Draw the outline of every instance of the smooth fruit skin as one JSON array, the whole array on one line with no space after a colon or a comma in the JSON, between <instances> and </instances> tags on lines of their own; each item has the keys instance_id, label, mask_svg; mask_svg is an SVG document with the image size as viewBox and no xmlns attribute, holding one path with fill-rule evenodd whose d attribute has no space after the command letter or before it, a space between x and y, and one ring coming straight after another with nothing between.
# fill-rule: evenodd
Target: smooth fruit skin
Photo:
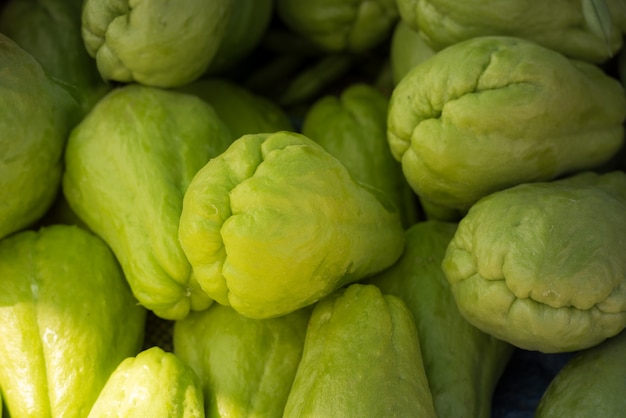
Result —
<instances>
[{"instance_id":1,"label":"smooth fruit skin","mask_svg":"<svg viewBox=\"0 0 626 418\"><path fill-rule=\"evenodd\" d=\"M402 300L392 295L384 295L376 286L356 283L337 291L315 305L308 325L303 355L284 411L283 418L321 417L437 417L421 356L419 337L412 315Z\"/></svg>"},{"instance_id":2,"label":"smooth fruit skin","mask_svg":"<svg viewBox=\"0 0 626 418\"><path fill-rule=\"evenodd\" d=\"M113 418L117 417L134 418L204 418L205 414L201 383L198 377L190 367L174 354L156 346L145 349L135 356L124 359L113 372L102 390L87 418Z\"/></svg>"},{"instance_id":3,"label":"smooth fruit skin","mask_svg":"<svg viewBox=\"0 0 626 418\"><path fill-rule=\"evenodd\" d=\"M8 413L14 417L35 418L58 417L86 417L110 374L124 358L134 355L140 350L143 340L146 310L137 304L111 251L101 239L76 226L57 225L40 229L24 231L0 241L0 275L3 281L3 290L0 294L0 333L4 336L0 341L0 387Z\"/></svg>"}]
</instances>

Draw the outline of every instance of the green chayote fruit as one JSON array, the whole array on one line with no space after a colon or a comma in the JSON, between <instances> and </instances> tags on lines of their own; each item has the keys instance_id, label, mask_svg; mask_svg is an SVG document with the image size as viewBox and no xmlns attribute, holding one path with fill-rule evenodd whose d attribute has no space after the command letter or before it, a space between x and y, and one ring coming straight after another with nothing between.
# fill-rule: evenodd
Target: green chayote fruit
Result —
<instances>
[{"instance_id":1,"label":"green chayote fruit","mask_svg":"<svg viewBox=\"0 0 626 418\"><path fill-rule=\"evenodd\" d=\"M416 30L411 27L403 20L399 20L394 29L391 40L389 54L393 84L397 85L404 75L417 65L435 55L436 51L426 43L425 38Z\"/></svg>"},{"instance_id":2,"label":"green chayote fruit","mask_svg":"<svg viewBox=\"0 0 626 418\"><path fill-rule=\"evenodd\" d=\"M179 319L184 317L190 309L205 309L212 301L197 285L190 266L178 241L178 228L184 193L193 176L210 159L226 149L231 141L230 133L209 105L197 97L179 92L134 84L118 88L104 97L72 132L68 141L65 156L66 167L63 179L63 192L70 207L89 228L104 239L114 251L139 302L159 316L166 319Z\"/></svg>"},{"instance_id":3,"label":"green chayote fruit","mask_svg":"<svg viewBox=\"0 0 626 418\"><path fill-rule=\"evenodd\" d=\"M436 50L440 50L449 46L472 38L484 36L513 36L526 39L575 59L579 59L597 63L606 61L622 47L622 38L626 30L626 6L622 0L555 0L548 2L530 2L522 0L510 0L506 2L494 0L486 1L422 0L398 0L398 7L401 18L411 27L422 32L430 46Z\"/></svg>"},{"instance_id":4,"label":"green chayote fruit","mask_svg":"<svg viewBox=\"0 0 626 418\"><path fill-rule=\"evenodd\" d=\"M417 201L402 172L401 166L394 158L390 151L386 136L387 122L388 98L371 85L359 83L348 85L338 96L327 95L319 99L310 106L304 118L301 130L302 134L322 145L326 150L342 162L356 180L382 190L396 206L401 214L403 224L406 228L418 220Z\"/></svg>"},{"instance_id":5,"label":"green chayote fruit","mask_svg":"<svg viewBox=\"0 0 626 418\"><path fill-rule=\"evenodd\" d=\"M343 51L360 53L369 50L385 41L391 32L399 17L398 11L395 0L319 0L304 2L297 0L276 0L275 8L277 14L285 25L298 34L309 40L323 50L331 52Z\"/></svg>"},{"instance_id":6,"label":"green chayote fruit","mask_svg":"<svg viewBox=\"0 0 626 418\"><path fill-rule=\"evenodd\" d=\"M243 315L255 318L264 318L282 315L311 304L343 285L364 278L389 266L400 256L404 245L404 234L398 212L385 196L356 182L340 162L311 139L294 132L282 131L277 133L245 135L238 139L223 153L210 161L196 174L185 193L180 221L179 239L199 284L206 293L218 302L230 306Z\"/></svg>"},{"instance_id":7,"label":"green chayote fruit","mask_svg":"<svg viewBox=\"0 0 626 418\"><path fill-rule=\"evenodd\" d=\"M430 220L417 223L406 230L406 245L404 253L395 265L366 281L379 287L383 293L397 296L404 301L414 317L420 339L420 345L425 369L438 418L469 417L491 418L491 401L496 386L513 352L513 346L481 331L472 325L460 314L441 266L447 247L456 230L456 223Z\"/></svg>"},{"instance_id":8,"label":"green chayote fruit","mask_svg":"<svg viewBox=\"0 0 626 418\"><path fill-rule=\"evenodd\" d=\"M84 114L111 88L102 79L94 61L85 48L81 33L82 0L8 0L0 15L0 31L9 37L36 58L48 75L63 82L68 91L73 94L81 106Z\"/></svg>"},{"instance_id":9,"label":"green chayote fruit","mask_svg":"<svg viewBox=\"0 0 626 418\"><path fill-rule=\"evenodd\" d=\"M446 251L442 266L460 311L469 322L484 331L524 349L551 352L575 351L589 347L619 333L626 325L626 260L623 256L626 246L626 172L614 171L601 175L589 171L551 182L528 183L491 194L477 202L460 222L457 230Z\"/></svg>"},{"instance_id":10,"label":"green chayote fruit","mask_svg":"<svg viewBox=\"0 0 626 418\"><path fill-rule=\"evenodd\" d=\"M0 238L25 228L41 218L52 204L60 188L63 167L62 160L63 152L69 132L74 122L72 113L76 111L78 105L70 95L47 75L34 57L4 35L0 34L0 151Z\"/></svg>"},{"instance_id":11,"label":"green chayote fruit","mask_svg":"<svg viewBox=\"0 0 626 418\"><path fill-rule=\"evenodd\" d=\"M147 417L156 418L205 418L202 387L198 376L190 367L174 354L155 346L144 350L133 357L128 357L119 364L110 376L89 413L88 418L110 417L141 418Z\"/></svg>"},{"instance_id":12,"label":"green chayote fruit","mask_svg":"<svg viewBox=\"0 0 626 418\"><path fill-rule=\"evenodd\" d=\"M85 0L82 13L82 35L87 52L96 60L98 70L104 79L126 83L135 82L146 85L162 87L173 87L183 85L198 78L205 72L216 53L225 34L229 15L231 12L232 0L180 0L175 2L160 0L137 2L106 0Z\"/></svg>"},{"instance_id":13,"label":"green chayote fruit","mask_svg":"<svg viewBox=\"0 0 626 418\"><path fill-rule=\"evenodd\" d=\"M623 415L626 407L626 331L595 346L577 353L559 372L545 390L535 413L535 417L540 418L563 417L580 418L595 417L618 417Z\"/></svg>"},{"instance_id":14,"label":"green chayote fruit","mask_svg":"<svg viewBox=\"0 0 626 418\"><path fill-rule=\"evenodd\" d=\"M480 198L493 192L525 182L550 180L563 175L594 168L611 159L619 150L624 142L624 121L626 117L626 96L620 83L593 64L571 60L556 52L519 38L501 37L482 37L462 42L449 47L413 68L393 90L389 108L388 138L393 154L401 163L408 182L421 199L442 207L464 212Z\"/></svg>"},{"instance_id":15,"label":"green chayote fruit","mask_svg":"<svg viewBox=\"0 0 626 418\"><path fill-rule=\"evenodd\" d=\"M418 332L411 313L401 299L391 295L384 295L375 285L351 284L320 300L314 307L307 329L303 353L284 411L284 418L299 417L436 417L434 406L423 365Z\"/></svg>"},{"instance_id":16,"label":"green chayote fruit","mask_svg":"<svg viewBox=\"0 0 626 418\"><path fill-rule=\"evenodd\" d=\"M274 10L274 0L231 0L231 5L225 32L216 52L207 70L207 74L215 75L224 74L233 69L260 43L271 22Z\"/></svg>"},{"instance_id":17,"label":"green chayote fruit","mask_svg":"<svg viewBox=\"0 0 626 418\"><path fill-rule=\"evenodd\" d=\"M276 318L254 319L243 316L230 307L214 303L209 309L201 312L193 312L184 319L175 322L173 333L174 352L199 375L204 392L205 408L208 417L247 417L280 418L301 358L310 310L305 308Z\"/></svg>"},{"instance_id":18,"label":"green chayote fruit","mask_svg":"<svg viewBox=\"0 0 626 418\"><path fill-rule=\"evenodd\" d=\"M22 231L0 241L0 276L4 285L0 296L0 374L0 387L9 415L22 418L71 417L86 417L110 374L124 358L134 355L140 350L143 340L146 311L137 304L111 251L101 239L75 226L57 225L36 230Z\"/></svg>"},{"instance_id":19,"label":"green chayote fruit","mask_svg":"<svg viewBox=\"0 0 626 418\"><path fill-rule=\"evenodd\" d=\"M227 125L231 132L233 140L245 134L269 133L284 130L293 130L294 128L288 114L280 107L272 101L263 96L256 94L242 86L225 78L212 77L198 80L181 87L179 90L199 97L211 105L220 119Z\"/></svg>"}]
</instances>

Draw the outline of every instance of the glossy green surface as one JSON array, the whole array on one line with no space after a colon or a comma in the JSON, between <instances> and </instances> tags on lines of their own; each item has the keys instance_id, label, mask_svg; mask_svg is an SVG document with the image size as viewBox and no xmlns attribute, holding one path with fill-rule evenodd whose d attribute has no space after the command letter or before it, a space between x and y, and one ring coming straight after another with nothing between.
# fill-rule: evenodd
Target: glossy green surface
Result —
<instances>
[{"instance_id":1,"label":"glossy green surface","mask_svg":"<svg viewBox=\"0 0 626 418\"><path fill-rule=\"evenodd\" d=\"M112 253L102 240L75 226L53 226L35 231L23 231L0 241L0 276L3 280L3 290L0 294L0 331L4 338L0 339L0 387L5 405L11 417L37 418L56 417L86 417L110 374L124 358L134 355L139 351L142 343L146 311L137 304Z\"/></svg>"}]
</instances>

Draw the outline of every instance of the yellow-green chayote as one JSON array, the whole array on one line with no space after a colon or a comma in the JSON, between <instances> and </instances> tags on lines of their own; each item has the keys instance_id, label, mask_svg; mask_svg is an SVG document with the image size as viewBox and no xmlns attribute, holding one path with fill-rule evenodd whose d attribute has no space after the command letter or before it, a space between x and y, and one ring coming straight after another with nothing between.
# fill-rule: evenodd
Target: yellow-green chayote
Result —
<instances>
[{"instance_id":1,"label":"yellow-green chayote","mask_svg":"<svg viewBox=\"0 0 626 418\"><path fill-rule=\"evenodd\" d=\"M274 10L274 0L232 0L226 28L217 50L205 73L212 75L225 74L243 61L261 41L271 22Z\"/></svg>"},{"instance_id":2,"label":"yellow-green chayote","mask_svg":"<svg viewBox=\"0 0 626 418\"><path fill-rule=\"evenodd\" d=\"M491 418L491 407L494 390L513 352L513 346L481 331L472 325L460 314L441 266L446 249L456 230L456 223L428 220L417 223L406 230L406 245L404 253L395 264L367 281L379 287L383 293L397 296L404 301L415 319L425 369L438 418L469 417Z\"/></svg>"},{"instance_id":3,"label":"yellow-green chayote","mask_svg":"<svg viewBox=\"0 0 626 418\"><path fill-rule=\"evenodd\" d=\"M393 264L403 251L404 243L403 229L398 211L380 191L355 182L346 167L314 141L298 133L283 131L276 133L244 135L235 141L225 152L209 161L193 178L184 196L179 231L181 245L192 266L195 278L205 293L221 304L229 305L243 315L255 318L264 318L282 315L312 304L341 286L364 278Z\"/></svg>"},{"instance_id":4,"label":"yellow-green chayote","mask_svg":"<svg viewBox=\"0 0 626 418\"><path fill-rule=\"evenodd\" d=\"M192 312L185 319L174 322L173 339L174 353L193 369L200 378L203 390L207 417L248 417L281 418L283 411L302 353L310 309L304 308L276 318L254 319L243 316L230 307L214 303L209 309L201 312Z\"/></svg>"},{"instance_id":5,"label":"yellow-green chayote","mask_svg":"<svg viewBox=\"0 0 626 418\"><path fill-rule=\"evenodd\" d=\"M204 309L213 301L198 287L189 263L178 241L178 228L184 193L193 176L207 161L227 148L231 141L231 134L210 105L193 95L135 84L115 89L102 99L71 133L66 147L63 192L71 208L88 227L106 241L117 257L133 292L141 304L162 318L181 319L191 310Z\"/></svg>"},{"instance_id":6,"label":"yellow-green chayote","mask_svg":"<svg viewBox=\"0 0 626 418\"><path fill-rule=\"evenodd\" d=\"M254 93L241 85L223 77L211 77L197 80L179 88L183 92L193 94L207 102L211 105L219 117L228 127L234 140L245 134L267 133L295 129L286 111L264 96Z\"/></svg>"},{"instance_id":7,"label":"yellow-green chayote","mask_svg":"<svg viewBox=\"0 0 626 418\"><path fill-rule=\"evenodd\" d=\"M620 332L626 325L626 260L623 256L626 246L626 173L618 170L603 174L586 172L551 182L527 183L488 195L475 204L461 221L446 251L442 267L460 311L469 322L485 332L524 349L550 353L580 350L594 345Z\"/></svg>"},{"instance_id":8,"label":"yellow-green chayote","mask_svg":"<svg viewBox=\"0 0 626 418\"><path fill-rule=\"evenodd\" d=\"M41 218L52 204L60 188L63 166L62 157L68 134L75 121L73 114L78 108L76 101L57 83L48 76L36 59L5 35L0 34L0 213L0 238L28 227Z\"/></svg>"},{"instance_id":9,"label":"yellow-green chayote","mask_svg":"<svg viewBox=\"0 0 626 418\"><path fill-rule=\"evenodd\" d=\"M396 0L316 0L304 2L297 0L276 0L275 4L276 12L284 24L299 35L309 40L323 51L359 53L369 50L382 43L387 39L399 17Z\"/></svg>"},{"instance_id":10,"label":"yellow-green chayote","mask_svg":"<svg viewBox=\"0 0 626 418\"><path fill-rule=\"evenodd\" d=\"M306 333L303 354L285 407L284 418L315 417L407 417L411 416L427 418L436 416L420 350L420 337L411 313L403 301L395 296L383 294L377 286L355 283L338 290L314 305Z\"/></svg>"},{"instance_id":11,"label":"yellow-green chayote","mask_svg":"<svg viewBox=\"0 0 626 418\"><path fill-rule=\"evenodd\" d=\"M86 50L96 61L99 72L104 79L127 83L134 82L157 87L173 87L183 85L200 77L207 69L218 50L224 36L234 0L180 0L176 1L160 0L135 2L126 0L84 0L82 12L82 36Z\"/></svg>"},{"instance_id":12,"label":"yellow-green chayote","mask_svg":"<svg viewBox=\"0 0 626 418\"><path fill-rule=\"evenodd\" d=\"M398 209L405 227L412 225L419 217L416 197L406 181L400 165L391 154L386 136L386 123L388 104L388 98L381 92L369 84L360 83L348 85L339 95L325 95L310 106L304 117L301 130L302 134L322 145L330 153L342 162L356 180L379 189L388 196Z\"/></svg>"},{"instance_id":13,"label":"yellow-green chayote","mask_svg":"<svg viewBox=\"0 0 626 418\"><path fill-rule=\"evenodd\" d=\"M550 180L563 175L597 167L612 158L624 143L624 121L626 117L626 96L622 85L593 64L571 60L556 52L523 39L508 37L481 37L458 43L441 51L412 69L394 89L390 101L388 119L388 139L393 154L401 163L408 182L421 199L430 205L464 213L480 198L493 192L525 182Z\"/></svg>"},{"instance_id":14,"label":"yellow-green chayote","mask_svg":"<svg viewBox=\"0 0 626 418\"><path fill-rule=\"evenodd\" d=\"M544 392L535 412L535 417L540 418L565 417L618 417L623 415L626 407L626 331L595 346L579 352L567 362L550 383Z\"/></svg>"},{"instance_id":15,"label":"yellow-green chayote","mask_svg":"<svg viewBox=\"0 0 626 418\"><path fill-rule=\"evenodd\" d=\"M133 357L128 357L121 361L110 376L89 413L88 418L122 417L127 418L205 418L203 394L200 380L195 372L175 354L165 351L159 347L153 346L142 351Z\"/></svg>"},{"instance_id":16,"label":"yellow-green chayote","mask_svg":"<svg viewBox=\"0 0 626 418\"><path fill-rule=\"evenodd\" d=\"M497 0L466 1L442 0L398 0L398 7L401 19L414 29L420 31L432 48L438 50L474 37L487 36L514 36L529 40L573 58L598 63L606 61L621 49L626 28L626 4L621 0L555 0L547 2L520 0L510 0L505 2Z\"/></svg>"},{"instance_id":17,"label":"yellow-green chayote","mask_svg":"<svg viewBox=\"0 0 626 418\"><path fill-rule=\"evenodd\" d=\"M404 75L409 72L412 68L431 57L437 52L427 44L425 40L418 31L412 28L403 20L399 20L394 29L390 42L389 56L392 74L392 81L394 85L397 85Z\"/></svg>"},{"instance_id":18,"label":"yellow-green chayote","mask_svg":"<svg viewBox=\"0 0 626 418\"><path fill-rule=\"evenodd\" d=\"M84 114L111 88L102 79L94 61L84 47L81 31L82 0L8 0L0 12L0 32L9 37L36 58L48 75L63 82L63 86L77 99Z\"/></svg>"},{"instance_id":19,"label":"yellow-green chayote","mask_svg":"<svg viewBox=\"0 0 626 418\"><path fill-rule=\"evenodd\" d=\"M0 276L3 282L0 297L0 375L0 388L9 416L23 418L86 417L109 376L122 360L139 352L143 341L146 310L138 305L111 250L100 238L76 226L58 225L35 230L21 231L0 241Z\"/></svg>"}]
</instances>

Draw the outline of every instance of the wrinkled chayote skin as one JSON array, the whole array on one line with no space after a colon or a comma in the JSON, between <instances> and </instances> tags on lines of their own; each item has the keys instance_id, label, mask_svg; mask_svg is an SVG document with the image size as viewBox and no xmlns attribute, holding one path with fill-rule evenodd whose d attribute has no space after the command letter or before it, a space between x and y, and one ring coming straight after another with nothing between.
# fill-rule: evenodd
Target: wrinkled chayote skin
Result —
<instances>
[{"instance_id":1,"label":"wrinkled chayote skin","mask_svg":"<svg viewBox=\"0 0 626 418\"><path fill-rule=\"evenodd\" d=\"M392 266L365 282L378 286L383 293L397 296L404 301L414 317L420 339L420 345L425 369L438 418L469 417L490 418L493 392L513 352L513 346L481 331L472 325L460 314L441 266L447 247L456 230L456 223L429 220L417 223L406 230L406 245L403 256Z\"/></svg>"},{"instance_id":2,"label":"wrinkled chayote skin","mask_svg":"<svg viewBox=\"0 0 626 418\"><path fill-rule=\"evenodd\" d=\"M47 75L34 57L4 35L0 34L0 118L0 222L0 238L28 227L43 216L54 200L59 190L63 168L62 157L68 134L74 122L72 114L76 111L78 105L70 95Z\"/></svg>"},{"instance_id":3,"label":"wrinkled chayote skin","mask_svg":"<svg viewBox=\"0 0 626 418\"><path fill-rule=\"evenodd\" d=\"M234 69L261 41L272 19L274 10L274 0L231 0L231 5L225 32L219 44L218 48L207 69L206 73L212 75L227 74L227 72Z\"/></svg>"},{"instance_id":4,"label":"wrinkled chayote skin","mask_svg":"<svg viewBox=\"0 0 626 418\"><path fill-rule=\"evenodd\" d=\"M134 84L116 89L103 98L72 132L66 148L63 193L70 207L89 228L104 239L114 251L139 302L159 316L166 319L179 319L184 317L190 309L205 309L212 301L197 285L190 266L178 241L178 228L184 193L193 176L210 159L226 149L230 142L231 134L209 105L197 97L179 92Z\"/></svg>"},{"instance_id":5,"label":"wrinkled chayote skin","mask_svg":"<svg viewBox=\"0 0 626 418\"><path fill-rule=\"evenodd\" d=\"M589 172L550 182L524 184L489 195L475 204L460 222L457 230L446 251L442 266L460 311L469 322L484 331L524 349L551 352L575 351L592 346L620 332L626 325L626 260L623 256L626 245L626 172L614 171L602 175Z\"/></svg>"},{"instance_id":6,"label":"wrinkled chayote skin","mask_svg":"<svg viewBox=\"0 0 626 418\"><path fill-rule=\"evenodd\" d=\"M126 83L135 82L146 85L162 87L173 87L183 85L196 79L205 72L216 53L225 34L229 15L231 11L231 0L179 0L175 2L164 0L143 1L95 0L85 0L82 12L82 37L87 51L96 61L98 69L104 79Z\"/></svg>"},{"instance_id":7,"label":"wrinkled chayote skin","mask_svg":"<svg viewBox=\"0 0 626 418\"><path fill-rule=\"evenodd\" d=\"M255 318L265 318L283 315L313 303L343 285L364 278L389 266L400 256L404 245L403 229L398 212L385 196L356 182L341 163L314 141L298 133L282 131L277 133L245 135L235 141L225 152L211 160L195 175L184 196L179 232L180 243L193 268L193 274L204 291L217 302L230 306L243 315Z\"/></svg>"},{"instance_id":8,"label":"wrinkled chayote skin","mask_svg":"<svg viewBox=\"0 0 626 418\"><path fill-rule=\"evenodd\" d=\"M401 299L391 295L384 295L375 285L354 284L338 290L315 305L307 329L303 354L284 411L284 418L309 417L437 417L423 364L418 333L411 313Z\"/></svg>"},{"instance_id":9,"label":"wrinkled chayote skin","mask_svg":"<svg viewBox=\"0 0 626 418\"><path fill-rule=\"evenodd\" d=\"M283 411L302 353L310 309L304 308L276 318L254 319L243 316L230 307L214 303L209 309L201 312L193 312L184 319L175 322L173 332L174 352L199 375L204 392L206 413L208 417L247 417L282 418Z\"/></svg>"},{"instance_id":10,"label":"wrinkled chayote skin","mask_svg":"<svg viewBox=\"0 0 626 418\"><path fill-rule=\"evenodd\" d=\"M0 296L0 346L0 387L9 416L26 418L69 417L86 417L110 374L124 358L134 355L140 350L143 340L146 311L135 300L111 251L101 239L75 226L58 225L36 230L22 231L0 241L0 276L4 285Z\"/></svg>"},{"instance_id":11,"label":"wrinkled chayote skin","mask_svg":"<svg viewBox=\"0 0 626 418\"><path fill-rule=\"evenodd\" d=\"M287 113L280 107L272 101L263 96L254 93L241 85L227 79L219 77L210 77L197 80L179 88L183 92L196 95L211 105L220 119L227 125L231 132L233 140L245 134L251 134L275 132L283 130L294 130L294 127Z\"/></svg>"},{"instance_id":12,"label":"wrinkled chayote skin","mask_svg":"<svg viewBox=\"0 0 626 418\"><path fill-rule=\"evenodd\" d=\"M599 63L606 61L622 48L622 36L626 31L626 4L621 0L556 0L548 2L529 2L525 0L512 0L504 2L496 0L483 1L424 0L398 0L398 7L401 19L414 29L421 31L431 47L438 50L474 37L489 36L513 36L527 39L575 59Z\"/></svg>"},{"instance_id":13,"label":"wrinkled chayote skin","mask_svg":"<svg viewBox=\"0 0 626 418\"><path fill-rule=\"evenodd\" d=\"M81 33L82 0L8 0L4 6L0 15L0 32L11 38L36 59L50 76L62 81L64 85L80 104L84 114L111 88L101 78L95 62L85 49Z\"/></svg>"},{"instance_id":14,"label":"wrinkled chayote skin","mask_svg":"<svg viewBox=\"0 0 626 418\"><path fill-rule=\"evenodd\" d=\"M386 134L386 124L388 105L388 98L371 85L359 83L347 86L339 95L327 95L318 100L310 106L304 118L301 130L302 134L322 145L326 150L341 161L355 179L378 189L387 194L389 198L396 206L402 217L403 224L406 228L418 220L419 212L415 195L409 186L402 172L401 166L394 158L389 149Z\"/></svg>"},{"instance_id":15,"label":"wrinkled chayote skin","mask_svg":"<svg viewBox=\"0 0 626 418\"><path fill-rule=\"evenodd\" d=\"M423 36L416 30L411 27L403 20L399 20L396 25L392 34L389 53L393 84L397 85L404 75L409 72L412 68L431 57L437 52L427 44Z\"/></svg>"},{"instance_id":16,"label":"wrinkled chayote skin","mask_svg":"<svg viewBox=\"0 0 626 418\"><path fill-rule=\"evenodd\" d=\"M99 395L93 407L89 413L88 418L122 417L129 418L159 417L168 418L205 418L202 387L198 376L190 367L174 354L155 346L144 350L133 357L127 357L113 371Z\"/></svg>"},{"instance_id":17,"label":"wrinkled chayote skin","mask_svg":"<svg viewBox=\"0 0 626 418\"><path fill-rule=\"evenodd\" d=\"M316 0L304 2L297 0L275 0L276 13L286 25L298 34L309 40L323 50L331 52L364 52L380 44L387 39L399 17L395 0Z\"/></svg>"},{"instance_id":18,"label":"wrinkled chayote skin","mask_svg":"<svg viewBox=\"0 0 626 418\"><path fill-rule=\"evenodd\" d=\"M535 413L535 417L540 418L561 417L589 417L593 416L616 417L623 415L626 408L626 378L626 331L595 346L577 353L559 372L545 390Z\"/></svg>"},{"instance_id":19,"label":"wrinkled chayote skin","mask_svg":"<svg viewBox=\"0 0 626 418\"><path fill-rule=\"evenodd\" d=\"M481 37L462 42L449 47L412 69L394 89L390 101L388 120L388 139L393 154L401 163L408 182L421 199L438 206L463 213L480 198L493 192L525 182L550 180L562 175L597 167L612 158L624 143L624 121L626 117L626 96L621 84L594 65L579 61L573 61L556 52L519 38L503 37Z\"/></svg>"}]
</instances>

